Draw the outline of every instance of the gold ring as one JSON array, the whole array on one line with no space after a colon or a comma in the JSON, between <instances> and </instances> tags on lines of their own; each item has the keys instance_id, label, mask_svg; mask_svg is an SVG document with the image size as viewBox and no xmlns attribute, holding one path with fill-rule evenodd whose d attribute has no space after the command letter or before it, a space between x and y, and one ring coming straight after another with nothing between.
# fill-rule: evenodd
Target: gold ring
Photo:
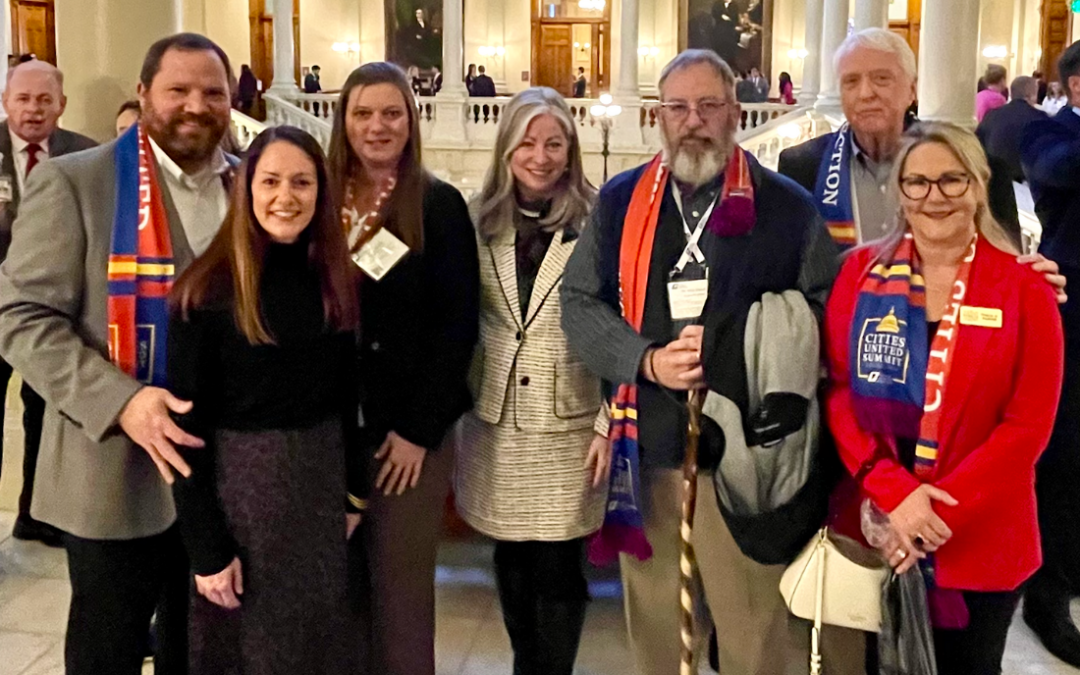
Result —
<instances>
[{"instance_id":1,"label":"gold ring","mask_svg":"<svg viewBox=\"0 0 1080 675\"><path fill-rule=\"evenodd\" d=\"M907 557L907 553L904 549L899 549L898 548L897 553L900 557L901 560L903 560Z\"/></svg>"}]
</instances>

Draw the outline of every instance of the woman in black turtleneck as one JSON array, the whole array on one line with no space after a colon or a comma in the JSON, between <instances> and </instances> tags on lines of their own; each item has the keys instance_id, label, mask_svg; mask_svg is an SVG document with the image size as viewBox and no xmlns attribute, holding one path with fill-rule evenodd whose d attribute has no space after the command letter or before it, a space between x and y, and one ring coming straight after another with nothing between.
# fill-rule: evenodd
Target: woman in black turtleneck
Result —
<instances>
[{"instance_id":1,"label":"woman in black turtleneck","mask_svg":"<svg viewBox=\"0 0 1080 675\"><path fill-rule=\"evenodd\" d=\"M168 337L169 383L173 394L194 403L180 425L207 442L206 448L183 451L193 475L174 484L179 523L190 556L196 591L191 616L191 673L325 674L350 672L346 598L346 541L359 522L364 473L356 451L357 404L355 366L355 331L358 309L344 238L327 187L325 161L316 140L297 128L275 127L254 140L234 190L229 215L208 251L179 279L173 292L174 310Z\"/></svg>"}]
</instances>

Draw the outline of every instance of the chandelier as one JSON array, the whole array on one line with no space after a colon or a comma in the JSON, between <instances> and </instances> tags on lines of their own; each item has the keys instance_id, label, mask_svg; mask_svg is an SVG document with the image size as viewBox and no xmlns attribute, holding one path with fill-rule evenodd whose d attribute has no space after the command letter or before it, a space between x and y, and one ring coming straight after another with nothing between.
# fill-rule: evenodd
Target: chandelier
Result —
<instances>
[{"instance_id":1,"label":"chandelier","mask_svg":"<svg viewBox=\"0 0 1080 675\"><path fill-rule=\"evenodd\" d=\"M578 0L578 7L583 10L602 11L604 10L606 4L606 0Z\"/></svg>"}]
</instances>

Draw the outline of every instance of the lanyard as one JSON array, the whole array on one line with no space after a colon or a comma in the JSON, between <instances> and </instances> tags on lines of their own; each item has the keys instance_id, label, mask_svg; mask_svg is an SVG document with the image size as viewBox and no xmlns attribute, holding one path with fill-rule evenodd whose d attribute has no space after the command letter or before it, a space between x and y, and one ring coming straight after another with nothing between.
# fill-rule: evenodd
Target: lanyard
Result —
<instances>
[{"instance_id":1,"label":"lanyard","mask_svg":"<svg viewBox=\"0 0 1080 675\"><path fill-rule=\"evenodd\" d=\"M699 242L714 209L722 194L722 189L703 214L694 230L690 230L683 208L681 194L676 182L672 180L673 195L683 223L684 232L687 238L687 244L674 269L674 274L680 274L692 258L698 264L704 265L706 260L699 246Z\"/></svg>"}]
</instances>

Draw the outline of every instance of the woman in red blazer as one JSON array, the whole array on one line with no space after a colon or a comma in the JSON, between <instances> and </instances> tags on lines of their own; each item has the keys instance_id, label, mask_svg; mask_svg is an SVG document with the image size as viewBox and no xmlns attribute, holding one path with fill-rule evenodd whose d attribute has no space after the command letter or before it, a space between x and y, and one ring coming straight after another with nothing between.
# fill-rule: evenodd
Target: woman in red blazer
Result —
<instances>
[{"instance_id":1,"label":"woman in red blazer","mask_svg":"<svg viewBox=\"0 0 1080 675\"><path fill-rule=\"evenodd\" d=\"M934 625L939 673L999 674L1007 631L1019 597L1018 588L1041 564L1034 486L1034 464L1049 440L1062 382L1063 335L1054 292L1039 274L1018 263L1007 235L988 213L986 189L990 169L975 135L952 125L924 124L912 129L897 161L893 181L901 207L895 235L853 251L844 264L827 306L826 327L830 380L826 414L842 460L866 499L887 515L890 535L880 552L899 573L920 569L931 583L931 606L955 609L963 619L950 626Z\"/></svg>"}]
</instances>

